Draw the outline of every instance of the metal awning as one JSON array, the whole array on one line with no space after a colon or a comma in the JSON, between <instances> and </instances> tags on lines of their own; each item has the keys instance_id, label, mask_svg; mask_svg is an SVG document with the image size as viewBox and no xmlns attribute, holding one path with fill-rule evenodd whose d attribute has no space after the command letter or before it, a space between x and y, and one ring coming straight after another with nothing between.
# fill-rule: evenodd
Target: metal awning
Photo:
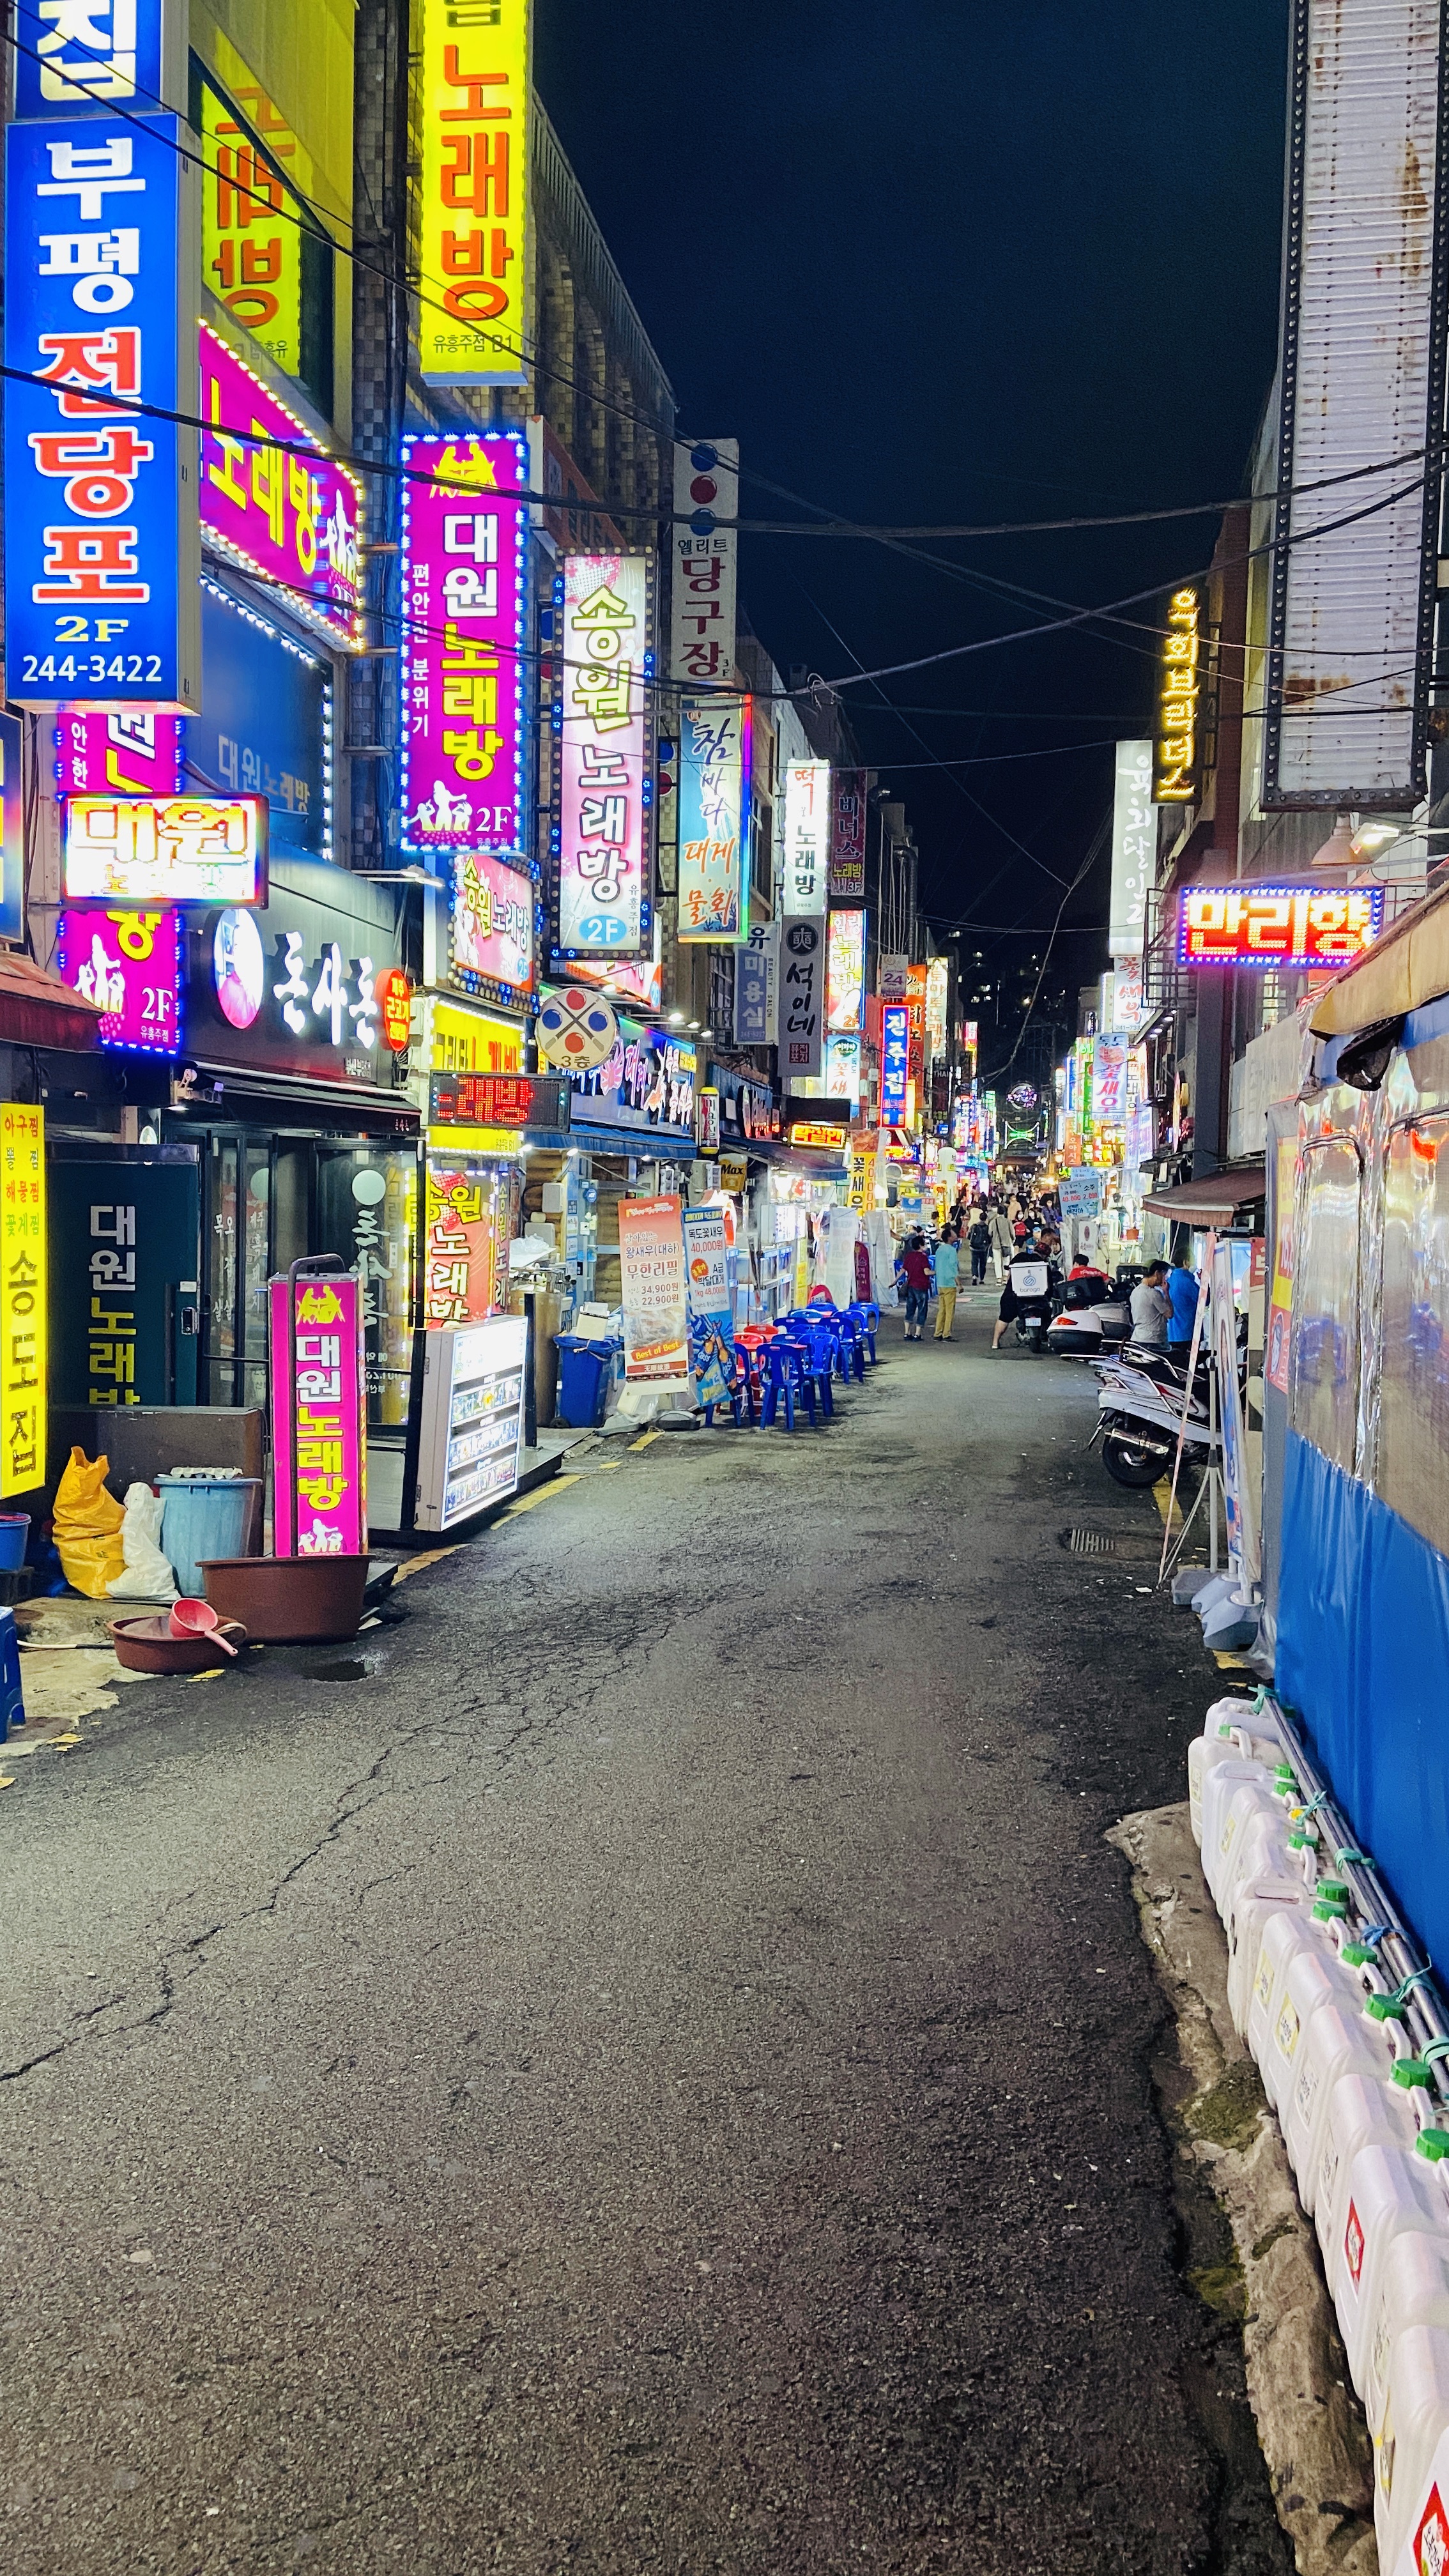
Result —
<instances>
[{"instance_id":1,"label":"metal awning","mask_svg":"<svg viewBox=\"0 0 1449 2576\"><path fill-rule=\"evenodd\" d=\"M1314 1036L1343 1037L1396 1018L1449 993L1449 890L1448 886L1402 914L1360 958L1342 971L1318 997L1309 1023Z\"/></svg>"},{"instance_id":2,"label":"metal awning","mask_svg":"<svg viewBox=\"0 0 1449 2576\"><path fill-rule=\"evenodd\" d=\"M73 1052L98 1048L101 1009L62 981L60 976L39 966L32 958L14 950L0 950L0 1043Z\"/></svg>"},{"instance_id":3,"label":"metal awning","mask_svg":"<svg viewBox=\"0 0 1449 2576\"><path fill-rule=\"evenodd\" d=\"M1212 1228L1251 1230L1264 1201L1266 1185L1265 1161L1260 1159L1228 1168L1218 1173L1150 1192L1143 1199L1144 1210L1201 1230Z\"/></svg>"}]
</instances>

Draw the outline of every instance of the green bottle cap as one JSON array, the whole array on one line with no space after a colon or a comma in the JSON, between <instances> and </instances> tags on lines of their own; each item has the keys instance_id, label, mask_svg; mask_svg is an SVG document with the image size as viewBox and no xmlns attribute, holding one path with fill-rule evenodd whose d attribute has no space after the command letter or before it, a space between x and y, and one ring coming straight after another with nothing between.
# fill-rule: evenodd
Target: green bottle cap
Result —
<instances>
[{"instance_id":1,"label":"green bottle cap","mask_svg":"<svg viewBox=\"0 0 1449 2576\"><path fill-rule=\"evenodd\" d=\"M1365 2009L1368 2016L1380 2022L1389 2021L1402 2022L1405 2018L1405 2006L1389 1994L1371 1994L1366 1998ZM1350 1959L1350 1950L1346 1947L1342 1955L1353 1965L1362 1964L1371 1954L1364 1952L1362 1959ZM1360 1945L1351 1945L1354 1949Z\"/></svg>"},{"instance_id":2,"label":"green bottle cap","mask_svg":"<svg viewBox=\"0 0 1449 2576\"><path fill-rule=\"evenodd\" d=\"M1334 1878L1324 1878L1318 1882L1316 1894L1324 1902L1347 1905L1350 1892L1346 1881Z\"/></svg>"},{"instance_id":3,"label":"green bottle cap","mask_svg":"<svg viewBox=\"0 0 1449 2576\"><path fill-rule=\"evenodd\" d=\"M1295 1850L1310 1849L1317 1849L1319 1844L1319 1836L1312 1827L1304 1827L1294 1832L1289 1838L1289 1847Z\"/></svg>"},{"instance_id":4,"label":"green bottle cap","mask_svg":"<svg viewBox=\"0 0 1449 2576\"><path fill-rule=\"evenodd\" d=\"M1371 1964L1375 1956L1374 1949L1357 1941L1343 1944L1340 1955L1345 1964L1358 1968ZM1379 1998L1369 1997L1370 2008Z\"/></svg>"},{"instance_id":5,"label":"green bottle cap","mask_svg":"<svg viewBox=\"0 0 1449 2576\"><path fill-rule=\"evenodd\" d=\"M1415 2152L1423 2156L1428 2160L1437 2162L1449 2156L1449 2131L1435 2126L1420 2130L1415 2142Z\"/></svg>"},{"instance_id":6,"label":"green bottle cap","mask_svg":"<svg viewBox=\"0 0 1449 2576\"><path fill-rule=\"evenodd\" d=\"M1410 2057L1396 2060L1392 2072L1392 2080L1406 2089L1429 2086L1432 2081L1432 2068L1421 2058Z\"/></svg>"},{"instance_id":7,"label":"green bottle cap","mask_svg":"<svg viewBox=\"0 0 1449 2576\"><path fill-rule=\"evenodd\" d=\"M1320 1921L1342 1920L1346 1918L1348 1909L1346 1900L1321 1895L1312 1908L1313 1919Z\"/></svg>"}]
</instances>

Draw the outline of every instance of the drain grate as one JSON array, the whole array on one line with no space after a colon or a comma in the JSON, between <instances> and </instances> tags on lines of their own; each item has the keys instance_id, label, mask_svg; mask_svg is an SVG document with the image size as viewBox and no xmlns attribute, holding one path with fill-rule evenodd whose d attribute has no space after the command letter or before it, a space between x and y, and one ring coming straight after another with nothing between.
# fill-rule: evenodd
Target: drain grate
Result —
<instances>
[{"instance_id":1,"label":"drain grate","mask_svg":"<svg viewBox=\"0 0 1449 2576\"><path fill-rule=\"evenodd\" d=\"M1106 1555L1116 1552L1116 1538L1098 1531L1082 1528L1072 1528L1068 1535L1068 1551L1078 1555Z\"/></svg>"}]
</instances>

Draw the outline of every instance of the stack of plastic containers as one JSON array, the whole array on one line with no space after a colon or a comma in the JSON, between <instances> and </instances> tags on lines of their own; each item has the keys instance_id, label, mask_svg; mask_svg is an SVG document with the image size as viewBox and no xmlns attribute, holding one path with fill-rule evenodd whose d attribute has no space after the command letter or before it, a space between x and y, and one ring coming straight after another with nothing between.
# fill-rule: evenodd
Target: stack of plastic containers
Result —
<instances>
[{"instance_id":1,"label":"stack of plastic containers","mask_svg":"<svg viewBox=\"0 0 1449 2576\"><path fill-rule=\"evenodd\" d=\"M1246 2038L1279 2121L1305 2212L1313 2219L1354 2385L1365 2407L1375 2446L1377 2535L1384 2576L1449 2575L1449 2125L1442 2126L1436 2060L1449 2058L1449 2035L1420 2044L1418 2033L1449 2030L1437 1999L1425 1994L1429 1969L1414 1962L1396 1985L1393 1974L1415 1954L1402 1924L1359 1922L1372 1864L1354 1850L1325 1790L1314 1788L1307 1760L1281 1713L1263 1695L1217 1701L1189 1755L1190 1812L1206 1879L1229 1937L1228 1999L1236 2029ZM1342 1876L1325 1868L1324 1850L1337 1857Z\"/></svg>"}]
</instances>

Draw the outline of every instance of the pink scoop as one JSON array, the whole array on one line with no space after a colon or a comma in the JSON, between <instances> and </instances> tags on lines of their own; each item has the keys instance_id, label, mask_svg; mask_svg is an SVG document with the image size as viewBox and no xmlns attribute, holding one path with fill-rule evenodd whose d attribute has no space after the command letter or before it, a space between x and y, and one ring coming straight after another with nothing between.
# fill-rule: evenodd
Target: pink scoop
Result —
<instances>
[{"instance_id":1,"label":"pink scoop","mask_svg":"<svg viewBox=\"0 0 1449 2576\"><path fill-rule=\"evenodd\" d=\"M215 1609L205 1600L183 1597L172 1604L168 1624L171 1635L178 1638L206 1637L234 1659L238 1650L222 1632L222 1624Z\"/></svg>"}]
</instances>

